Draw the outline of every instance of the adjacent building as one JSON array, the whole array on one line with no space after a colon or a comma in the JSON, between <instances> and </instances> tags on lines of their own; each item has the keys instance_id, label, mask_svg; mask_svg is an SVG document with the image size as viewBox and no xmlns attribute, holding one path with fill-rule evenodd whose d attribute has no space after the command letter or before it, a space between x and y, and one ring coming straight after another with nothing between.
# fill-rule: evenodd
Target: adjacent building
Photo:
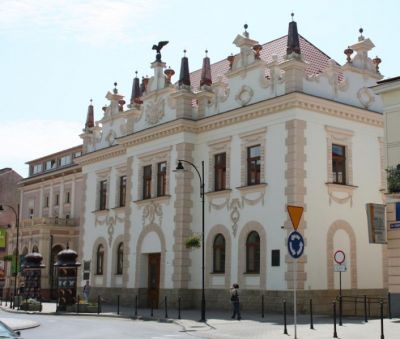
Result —
<instances>
[{"instance_id":1,"label":"adjacent building","mask_svg":"<svg viewBox=\"0 0 400 339\"><path fill-rule=\"evenodd\" d=\"M28 162L29 170L29 176L19 181L18 187L20 199L19 204L20 219L18 228L12 228L9 236L8 253L16 253L17 236L18 238L19 266L23 265L25 255L34 252L42 253L44 267L41 277L42 299L56 298L56 280L53 265L56 261L56 256L60 251L68 246L73 249L77 250L79 242L79 229L83 196L83 184L81 168L75 161L82 153L82 145L75 147L52 154ZM9 268L7 276L5 297L14 293L14 279ZM23 285L23 278L20 273L18 277L17 288Z\"/></svg>"},{"instance_id":2,"label":"adjacent building","mask_svg":"<svg viewBox=\"0 0 400 339\"><path fill-rule=\"evenodd\" d=\"M202 249L188 249L186 243L202 234L202 224L204 219L205 282L207 307L226 307L228 298L227 289L234 283L239 283L244 307L258 308L261 294L268 298L267 308L273 309L291 294L296 276L300 296L311 297L322 306L329 306L339 287L339 274L334 272L334 253L339 249L345 253L347 271L342 274L342 286L347 294L364 294L383 295L388 287L387 275L386 244L369 244L365 203L382 203L385 177L382 102L369 88L382 79L379 69L380 58L371 59L368 55L374 44L360 32L359 40L345 49L345 62L341 66L297 32L296 22L291 21L287 35L262 45L245 30L232 40L238 52L212 65L206 53L201 70L190 73L188 56L183 56L178 81L171 80L176 71L166 67L159 49L151 67L155 74L149 78L134 78L131 96L128 105L116 87L105 95L110 103L104 107L102 119L94 121L94 107L90 104L83 134L83 155L75 160L82 171L81 180L83 210L80 219L80 259L83 263L82 281L89 277L93 295L100 294L106 298L121 295L124 302L132 304L137 294L142 304L157 306L165 295L174 303L180 295L185 306L199 306L202 283ZM294 272L294 263L287 250L287 238L293 228L286 210L287 205L303 206L304 210L299 229L305 240L305 250ZM187 170L183 173L173 172L180 160ZM205 212L203 220L201 188L205 189ZM39 180L34 187L45 196ZM305 299L300 299L300 309L305 306ZM24 201L26 214L30 202Z\"/></svg>"},{"instance_id":3,"label":"adjacent building","mask_svg":"<svg viewBox=\"0 0 400 339\"><path fill-rule=\"evenodd\" d=\"M392 315L400 315L400 136L399 132L400 126L400 76L379 81L377 86L372 87L374 93L381 95L384 107L385 147L385 167L388 171L388 184L386 198L386 211L388 243L387 259L388 261L388 288L392 298Z\"/></svg>"}]
</instances>

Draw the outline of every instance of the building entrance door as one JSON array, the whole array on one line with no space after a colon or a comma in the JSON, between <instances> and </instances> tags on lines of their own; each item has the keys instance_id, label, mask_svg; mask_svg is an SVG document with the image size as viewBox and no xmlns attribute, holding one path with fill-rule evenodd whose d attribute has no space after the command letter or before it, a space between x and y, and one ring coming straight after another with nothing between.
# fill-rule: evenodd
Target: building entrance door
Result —
<instances>
[{"instance_id":1,"label":"building entrance door","mask_svg":"<svg viewBox=\"0 0 400 339\"><path fill-rule=\"evenodd\" d=\"M161 253L152 253L148 255L148 307L158 308L159 293L160 273L160 259Z\"/></svg>"}]
</instances>

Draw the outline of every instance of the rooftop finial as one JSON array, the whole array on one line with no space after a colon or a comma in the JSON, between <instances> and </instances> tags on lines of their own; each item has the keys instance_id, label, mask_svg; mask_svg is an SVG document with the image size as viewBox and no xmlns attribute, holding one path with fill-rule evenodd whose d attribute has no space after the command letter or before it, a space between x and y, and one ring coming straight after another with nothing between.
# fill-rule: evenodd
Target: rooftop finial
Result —
<instances>
[{"instance_id":1,"label":"rooftop finial","mask_svg":"<svg viewBox=\"0 0 400 339\"><path fill-rule=\"evenodd\" d=\"M203 59L203 64L201 74L200 86L206 85L207 86L211 86L212 84L211 70L210 59L207 54L208 52L207 48L205 51L206 54L204 58Z\"/></svg>"},{"instance_id":2,"label":"rooftop finial","mask_svg":"<svg viewBox=\"0 0 400 339\"><path fill-rule=\"evenodd\" d=\"M136 69L135 74L136 79L137 78L138 72Z\"/></svg>"},{"instance_id":3,"label":"rooftop finial","mask_svg":"<svg viewBox=\"0 0 400 339\"><path fill-rule=\"evenodd\" d=\"M244 24L244 28L245 30L243 34L246 38L249 38L249 33L247 32L248 24L246 24L248 23Z\"/></svg>"},{"instance_id":4,"label":"rooftop finial","mask_svg":"<svg viewBox=\"0 0 400 339\"><path fill-rule=\"evenodd\" d=\"M87 117L85 125L85 129L94 127L94 109L92 104L93 100L91 98L90 101L90 105L88 106Z\"/></svg>"},{"instance_id":5,"label":"rooftop finial","mask_svg":"<svg viewBox=\"0 0 400 339\"><path fill-rule=\"evenodd\" d=\"M93 99L91 97L90 101L90 105L92 105Z\"/></svg>"},{"instance_id":6,"label":"rooftop finial","mask_svg":"<svg viewBox=\"0 0 400 339\"><path fill-rule=\"evenodd\" d=\"M358 39L358 41L360 41L364 40L364 36L362 34L364 30L362 29L364 28L360 28L359 31L360 35Z\"/></svg>"},{"instance_id":7,"label":"rooftop finial","mask_svg":"<svg viewBox=\"0 0 400 339\"><path fill-rule=\"evenodd\" d=\"M294 13L293 12L291 13L292 21L294 21Z\"/></svg>"},{"instance_id":8,"label":"rooftop finial","mask_svg":"<svg viewBox=\"0 0 400 339\"><path fill-rule=\"evenodd\" d=\"M186 57L186 54L187 50L185 49L183 50L184 54L184 57Z\"/></svg>"},{"instance_id":9,"label":"rooftop finial","mask_svg":"<svg viewBox=\"0 0 400 339\"><path fill-rule=\"evenodd\" d=\"M114 94L118 94L117 83L118 82L114 82L114 86L115 88L113 90Z\"/></svg>"},{"instance_id":10,"label":"rooftop finial","mask_svg":"<svg viewBox=\"0 0 400 339\"><path fill-rule=\"evenodd\" d=\"M184 55L181 60L181 65L179 82L178 82L180 87L181 86L183 85L190 86L191 85L190 78L189 66L188 59L186 56L186 49L184 49Z\"/></svg>"},{"instance_id":11,"label":"rooftop finial","mask_svg":"<svg viewBox=\"0 0 400 339\"><path fill-rule=\"evenodd\" d=\"M294 21L290 22L289 23L288 35L287 44L287 55L289 55L293 53L300 54L301 54L299 38L299 36L297 28L297 23ZM292 21L293 19L294 13L292 13Z\"/></svg>"}]
</instances>

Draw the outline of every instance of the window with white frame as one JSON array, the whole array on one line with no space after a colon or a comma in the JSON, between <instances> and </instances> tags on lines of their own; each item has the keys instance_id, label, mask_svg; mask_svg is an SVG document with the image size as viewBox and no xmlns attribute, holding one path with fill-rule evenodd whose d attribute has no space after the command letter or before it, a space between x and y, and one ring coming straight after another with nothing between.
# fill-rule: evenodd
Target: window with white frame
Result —
<instances>
[{"instance_id":1,"label":"window with white frame","mask_svg":"<svg viewBox=\"0 0 400 339\"><path fill-rule=\"evenodd\" d=\"M327 182L330 183L345 185L353 185L353 176L352 153L352 138L354 133L349 130L329 126L325 126L327 137Z\"/></svg>"}]
</instances>

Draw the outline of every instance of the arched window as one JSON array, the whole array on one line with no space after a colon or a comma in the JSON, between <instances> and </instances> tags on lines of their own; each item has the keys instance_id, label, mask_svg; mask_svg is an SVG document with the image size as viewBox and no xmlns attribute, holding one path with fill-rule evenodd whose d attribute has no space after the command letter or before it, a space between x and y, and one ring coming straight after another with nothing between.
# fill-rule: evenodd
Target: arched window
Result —
<instances>
[{"instance_id":1,"label":"arched window","mask_svg":"<svg viewBox=\"0 0 400 339\"><path fill-rule=\"evenodd\" d=\"M224 273L225 271L225 239L223 235L218 233L214 239L213 248L213 272L216 273Z\"/></svg>"},{"instance_id":2,"label":"arched window","mask_svg":"<svg viewBox=\"0 0 400 339\"><path fill-rule=\"evenodd\" d=\"M246 241L246 272L249 273L259 273L260 271L260 238L258 233L254 231L253 231L249 233L249 234Z\"/></svg>"},{"instance_id":3,"label":"arched window","mask_svg":"<svg viewBox=\"0 0 400 339\"><path fill-rule=\"evenodd\" d=\"M119 275L123 273L123 244L122 242L118 245L117 252L117 267L116 274L120 274Z\"/></svg>"},{"instance_id":4,"label":"arched window","mask_svg":"<svg viewBox=\"0 0 400 339\"><path fill-rule=\"evenodd\" d=\"M103 275L104 256L104 248L102 244L100 244L97 249L96 262L96 274L99 275Z\"/></svg>"}]
</instances>

